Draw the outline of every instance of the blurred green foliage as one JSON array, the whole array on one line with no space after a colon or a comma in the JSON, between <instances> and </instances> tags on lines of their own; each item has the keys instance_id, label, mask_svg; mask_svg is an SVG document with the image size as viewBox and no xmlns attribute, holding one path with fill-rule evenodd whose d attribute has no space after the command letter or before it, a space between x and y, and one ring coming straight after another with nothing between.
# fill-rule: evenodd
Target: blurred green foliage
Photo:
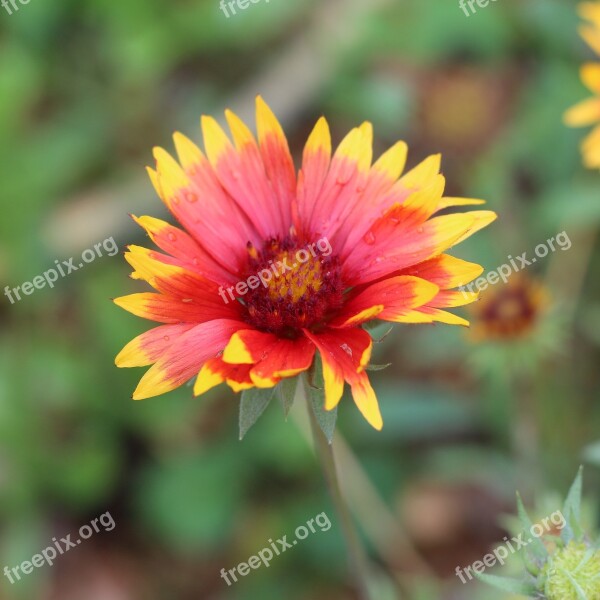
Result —
<instances>
[{"instance_id":1,"label":"blurred green foliage","mask_svg":"<svg viewBox=\"0 0 600 600\"><path fill-rule=\"evenodd\" d=\"M376 489L400 518L406 517L405 495L416 493L426 521L432 517L421 486L434 484L449 506L460 496L464 514L450 513L429 543L415 534L415 541L441 580L413 578L397 566L414 599L495 597L474 583L466 591L453 578L454 565L478 559L495 537L480 531L512 506L513 489L523 479L509 440L523 418L538 424L536 480L544 490L565 486L584 457L597 467L600 432L599 385L600 293L595 235L600 219L600 174L583 172L578 151L582 133L562 126L562 111L586 95L578 76L579 63L591 56L576 35L577 17L570 0L501 0L467 18L454 1L397 0L372 11L311 100L295 108L287 128L295 155L318 115L325 113L338 140L350 125L372 119L379 151L399 138L410 142L409 163L442 149L449 193L484 198L500 216L499 223L458 248L457 254L491 269L565 229L574 243L570 252L551 255L536 270L566 314L559 351L537 353L529 376L533 405L523 414L520 381L499 359L473 360L479 349L461 329L447 326L397 327L375 351L374 362L394 365L371 376L381 403L385 426L381 435L370 430L347 397L340 406L338 428L349 440ZM140 404L129 400L141 370L116 370L112 359L125 343L148 327L115 307L109 299L142 288L127 279L128 267L119 255L102 259L13 305L2 296L0 317L0 550L5 565L14 566L46 547L53 536L70 532L109 509L117 522L116 529L93 538L52 570L46 566L13 587L3 579L0 598L86 598L80 564L120 580L127 598L349 598L344 546L315 458L293 422L273 403L243 441L238 441L236 396L222 388L194 400L190 386ZM87 240L78 252L113 234L120 244L148 242L130 223L129 184L142 180L154 144L170 146L169 135L178 128L190 133L200 113L218 112L261 77L275 58L292 51L297 36L312 29L324 3L309 0L260 2L230 20L220 13L217 0L33 1L9 17L0 7L0 157L1 172L0 273L2 285L18 286L67 256L44 232L61 215L76 215L100 189L119 217L98 229L89 215L78 232L65 226L60 238ZM330 531L313 535L273 563L229 590L219 576L221 567L230 568L324 510L335 524ZM482 104L462 103L451 78L436 86L433 82L458 68L468 70L467 80L481 91ZM127 558L123 581L105 563L103 550ZM146 213L160 215L161 206L145 178L142 193ZM439 95L445 114L427 114L427 99ZM350 2L339 2L335 19L343 23ZM465 120L470 130L455 136L451 125ZM587 485L597 491L598 475L591 467ZM390 594L390 581L381 579L381 599ZM296 80L300 92L307 74L299 70Z\"/></svg>"}]
</instances>

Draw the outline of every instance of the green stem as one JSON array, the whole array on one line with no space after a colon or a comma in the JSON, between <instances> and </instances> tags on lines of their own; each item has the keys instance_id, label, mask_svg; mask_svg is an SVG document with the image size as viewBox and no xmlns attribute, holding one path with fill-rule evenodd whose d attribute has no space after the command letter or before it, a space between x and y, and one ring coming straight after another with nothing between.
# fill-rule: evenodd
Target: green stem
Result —
<instances>
[{"instance_id":1,"label":"green stem","mask_svg":"<svg viewBox=\"0 0 600 600\"><path fill-rule=\"evenodd\" d=\"M328 442L317 421L309 399L309 394L306 387L309 383L302 377L301 391L306 401L316 451L319 456L332 500L340 521L343 536L345 540L349 556L350 567L360 600L372 600L369 591L366 561L362 546L354 525L350 512L341 492L332 446Z\"/></svg>"},{"instance_id":2,"label":"green stem","mask_svg":"<svg viewBox=\"0 0 600 600\"><path fill-rule=\"evenodd\" d=\"M533 382L528 374L514 377L513 389L517 404L516 409L517 419L513 429L515 458L517 465L517 477L518 489L525 498L531 499L536 491L540 489L542 476L539 452L540 445L535 393L533 387Z\"/></svg>"}]
</instances>

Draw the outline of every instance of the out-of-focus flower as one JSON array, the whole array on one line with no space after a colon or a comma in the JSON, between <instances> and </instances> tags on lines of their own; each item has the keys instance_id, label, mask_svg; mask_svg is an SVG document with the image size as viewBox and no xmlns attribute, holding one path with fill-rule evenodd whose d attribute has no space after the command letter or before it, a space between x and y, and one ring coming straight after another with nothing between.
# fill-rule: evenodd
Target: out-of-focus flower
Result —
<instances>
[{"instance_id":1,"label":"out-of-focus flower","mask_svg":"<svg viewBox=\"0 0 600 600\"><path fill-rule=\"evenodd\" d=\"M525 273L516 273L511 276L506 284L497 284L481 292L480 300L469 307L471 329L466 333L472 349L468 360L479 374L490 374L497 378L505 378L507 372L516 375L532 374L546 360L559 355L564 347L564 342L567 330L565 318L549 289L537 279Z\"/></svg>"},{"instance_id":2,"label":"out-of-focus flower","mask_svg":"<svg viewBox=\"0 0 600 600\"><path fill-rule=\"evenodd\" d=\"M493 74L473 66L458 65L426 73L418 86L419 92L417 119L419 138L429 146L434 146L444 152L448 152L462 157L480 152L488 146L502 128L508 115L512 93L515 87L514 78L507 71Z\"/></svg>"},{"instance_id":3,"label":"out-of-focus flower","mask_svg":"<svg viewBox=\"0 0 600 600\"><path fill-rule=\"evenodd\" d=\"M581 17L589 22L580 26L579 31L582 37L599 56L600 54L600 1L596 0L595 2L583 2L579 4L578 11Z\"/></svg>"},{"instance_id":4,"label":"out-of-focus flower","mask_svg":"<svg viewBox=\"0 0 600 600\"><path fill-rule=\"evenodd\" d=\"M523 274L514 274L506 284L493 287L482 293L479 301L471 306L470 310L473 315L471 334L473 341L511 341L525 338L530 335L549 306L549 295L541 283Z\"/></svg>"},{"instance_id":5,"label":"out-of-focus flower","mask_svg":"<svg viewBox=\"0 0 600 600\"><path fill-rule=\"evenodd\" d=\"M593 96L577 104L566 112L564 118L566 124L575 127L595 125L594 129L582 142L581 148L585 166L592 169L600 168L600 63L586 63L581 68L581 78L586 87L592 92ZM598 2L588 2L580 4L579 11L582 17L590 23L580 26L580 34L596 53L600 54L600 1Z\"/></svg>"},{"instance_id":6,"label":"out-of-focus flower","mask_svg":"<svg viewBox=\"0 0 600 600\"><path fill-rule=\"evenodd\" d=\"M465 320L445 310L477 299L452 290L479 276L482 267L443 253L497 218L491 210L436 216L438 210L482 201L443 197L445 181L440 171L440 155L430 157L402 176L408 147L400 141L372 164L372 127L368 122L350 131L333 154L328 123L321 117L306 143L301 171L296 175L287 140L277 119L261 98L256 99L258 140L234 113L226 111L233 143L213 118L202 117L205 153L179 132L174 137L179 163L161 148L155 149L156 169L148 169L154 188L184 229L150 217L134 218L165 253L130 245L125 257L134 269L132 278L146 280L158 293L135 294L114 300L118 305L139 316L163 324L134 339L119 354L115 363L121 367L153 365L141 380L132 397L142 399L168 392L197 375L193 393L198 395L225 381L235 391L251 388L270 388L309 369L318 350L323 364L325 408L330 411L340 402L345 382L350 385L355 403L368 422L378 430L383 426L378 404L365 370L371 358L372 339L362 325L375 318L396 323L431 323L468 324Z\"/></svg>"}]
</instances>

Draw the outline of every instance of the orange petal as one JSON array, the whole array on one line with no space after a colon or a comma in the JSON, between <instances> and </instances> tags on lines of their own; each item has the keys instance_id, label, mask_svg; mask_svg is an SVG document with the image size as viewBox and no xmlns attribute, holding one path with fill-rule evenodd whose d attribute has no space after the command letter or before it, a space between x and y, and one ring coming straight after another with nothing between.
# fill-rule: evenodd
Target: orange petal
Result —
<instances>
[{"instance_id":1,"label":"orange petal","mask_svg":"<svg viewBox=\"0 0 600 600\"><path fill-rule=\"evenodd\" d=\"M181 165L186 172L194 169L198 165L205 161L205 158L201 150L187 137L179 132L175 132L173 138L176 149Z\"/></svg>"},{"instance_id":2,"label":"orange petal","mask_svg":"<svg viewBox=\"0 0 600 600\"><path fill-rule=\"evenodd\" d=\"M256 100L256 120L260 150L267 176L277 199L277 206L272 209L277 209L281 215L284 223L289 225L292 205L296 203L296 175L293 161L285 134L277 119L262 97L258 96Z\"/></svg>"},{"instance_id":3,"label":"orange petal","mask_svg":"<svg viewBox=\"0 0 600 600\"><path fill-rule=\"evenodd\" d=\"M133 219L144 229L155 244L165 252L177 258L187 268L217 282L224 283L233 283L237 281L236 277L218 264L193 238L184 231L160 219L148 216L137 217L132 215Z\"/></svg>"},{"instance_id":4,"label":"orange petal","mask_svg":"<svg viewBox=\"0 0 600 600\"><path fill-rule=\"evenodd\" d=\"M431 322L439 322L450 325L469 326L469 322L465 319L447 311L445 311L429 306L419 308L416 312L423 314L424 318L429 318Z\"/></svg>"},{"instance_id":5,"label":"orange petal","mask_svg":"<svg viewBox=\"0 0 600 600\"><path fill-rule=\"evenodd\" d=\"M372 347L372 339L366 331L357 328L338 331L330 329L318 334L305 331L305 335L313 342L320 352L323 364L323 371L325 390L325 410L332 410L340 401L343 391L344 381L354 382L358 373L362 372L370 359Z\"/></svg>"},{"instance_id":6,"label":"orange petal","mask_svg":"<svg viewBox=\"0 0 600 600\"><path fill-rule=\"evenodd\" d=\"M375 395L364 370L370 359L372 342L368 333L361 329L348 329L340 331L327 330L319 334L305 333L319 349L323 363L323 371L325 390L325 410L332 410L340 401L343 391L344 381L348 382L351 387L354 401L366 420L376 429L380 430L382 426L381 416Z\"/></svg>"},{"instance_id":7,"label":"orange petal","mask_svg":"<svg viewBox=\"0 0 600 600\"><path fill-rule=\"evenodd\" d=\"M347 327L354 326L371 319L375 316L383 320L395 321L397 317L404 315L412 309L425 304L433 298L438 292L438 286L425 280L410 276L398 276L375 283L349 301L340 312L340 316L331 323L332 327ZM374 307L382 308L372 316L368 311Z\"/></svg>"},{"instance_id":8,"label":"orange petal","mask_svg":"<svg viewBox=\"0 0 600 600\"><path fill-rule=\"evenodd\" d=\"M162 323L200 323L219 318L234 318L241 315L241 305L236 302L228 305L216 302L199 302L197 298L182 299L154 293L138 293L114 299L114 303L125 310L139 317Z\"/></svg>"},{"instance_id":9,"label":"orange petal","mask_svg":"<svg viewBox=\"0 0 600 600\"><path fill-rule=\"evenodd\" d=\"M197 374L205 361L216 356L223 348L234 332L246 326L243 322L224 319L219 319L196 325L179 337L166 349L158 360L146 373L140 381L134 393L133 398L139 400L162 394L181 386Z\"/></svg>"},{"instance_id":10,"label":"orange petal","mask_svg":"<svg viewBox=\"0 0 600 600\"><path fill-rule=\"evenodd\" d=\"M379 431L383 428L383 422L376 396L368 377L364 371L359 374L350 382L354 402L363 416L372 427Z\"/></svg>"},{"instance_id":11,"label":"orange petal","mask_svg":"<svg viewBox=\"0 0 600 600\"><path fill-rule=\"evenodd\" d=\"M194 385L194 395L198 396L202 394L225 381L231 388L236 393L240 391L254 387L254 385L249 375L250 367L247 365L233 365L226 363L219 357L207 360L202 367Z\"/></svg>"},{"instance_id":12,"label":"orange petal","mask_svg":"<svg viewBox=\"0 0 600 600\"><path fill-rule=\"evenodd\" d=\"M238 332L232 336L224 350L223 357L224 361L231 364L255 364L261 359L265 350L277 342L278 337L270 333L261 332L253 329L244 328L244 330Z\"/></svg>"},{"instance_id":13,"label":"orange petal","mask_svg":"<svg viewBox=\"0 0 600 600\"><path fill-rule=\"evenodd\" d=\"M440 203L445 186L445 178L441 175L434 175L427 184L418 190L410 194L402 204L403 218L408 226L409 220L416 224L421 223L430 217L437 209Z\"/></svg>"},{"instance_id":14,"label":"orange petal","mask_svg":"<svg viewBox=\"0 0 600 600\"><path fill-rule=\"evenodd\" d=\"M298 181L298 210L301 221L306 223L310 221L314 208L319 198L330 166L332 149L331 137L329 127L325 118L320 117L308 139L304 149L302 167Z\"/></svg>"},{"instance_id":15,"label":"orange petal","mask_svg":"<svg viewBox=\"0 0 600 600\"><path fill-rule=\"evenodd\" d=\"M197 148L194 152L187 147L182 148L183 136L177 136L178 151L186 162L186 170L182 169L168 153L160 148L155 148L156 170L146 169L158 194L172 213L197 242L201 246L226 270L234 271L240 266L239 261L245 257L246 244L248 239L257 245L261 239L251 222L222 187L206 157ZM213 226L213 222L219 222L221 228L217 231ZM231 257L224 262L224 256ZM189 162L197 159L197 163Z\"/></svg>"},{"instance_id":16,"label":"orange petal","mask_svg":"<svg viewBox=\"0 0 600 600\"><path fill-rule=\"evenodd\" d=\"M281 379L295 376L309 368L312 363L315 351L315 345L304 337L293 340L280 338L265 350L261 359L250 371L250 376L254 384L258 387L274 387Z\"/></svg>"},{"instance_id":17,"label":"orange petal","mask_svg":"<svg viewBox=\"0 0 600 600\"><path fill-rule=\"evenodd\" d=\"M444 290L439 292L431 302L427 304L436 308L459 307L470 304L478 300L479 296L479 292L470 292L461 290L459 291Z\"/></svg>"},{"instance_id":18,"label":"orange petal","mask_svg":"<svg viewBox=\"0 0 600 600\"><path fill-rule=\"evenodd\" d=\"M441 289L449 289L465 285L479 276L484 270L482 266L445 254L441 255L408 268L397 274L411 275L425 279L437 285Z\"/></svg>"},{"instance_id":19,"label":"orange petal","mask_svg":"<svg viewBox=\"0 0 600 600\"><path fill-rule=\"evenodd\" d=\"M447 208L461 206L477 205L481 205L485 204L485 200L479 199L470 198L452 197L443 197L440 201L438 205L436 210L439 211Z\"/></svg>"},{"instance_id":20,"label":"orange petal","mask_svg":"<svg viewBox=\"0 0 600 600\"><path fill-rule=\"evenodd\" d=\"M179 324L175 325L163 325L154 328L136 337L126 345L116 357L115 362L117 367L124 368L146 366L156 362L160 357L173 343L177 339L194 327L194 324Z\"/></svg>"},{"instance_id":21,"label":"orange petal","mask_svg":"<svg viewBox=\"0 0 600 600\"><path fill-rule=\"evenodd\" d=\"M393 273L438 256L451 246L460 242L496 219L495 213L488 211L476 211L435 217L416 227L412 223L407 227L403 221L403 212L401 206L387 213L376 222L362 241L346 259L344 266L346 280L349 285L358 285L388 276Z\"/></svg>"},{"instance_id":22,"label":"orange petal","mask_svg":"<svg viewBox=\"0 0 600 600\"><path fill-rule=\"evenodd\" d=\"M417 190L429 185L432 179L437 175L438 175L441 167L441 154L438 154L429 156L418 165L406 173L399 181L405 189L412 189Z\"/></svg>"},{"instance_id":23,"label":"orange petal","mask_svg":"<svg viewBox=\"0 0 600 600\"><path fill-rule=\"evenodd\" d=\"M372 158L372 126L367 122L347 134L336 150L317 201L313 205L307 228L312 232L319 232L320 235L327 236L335 232L363 195L358 190L363 190L367 179Z\"/></svg>"}]
</instances>

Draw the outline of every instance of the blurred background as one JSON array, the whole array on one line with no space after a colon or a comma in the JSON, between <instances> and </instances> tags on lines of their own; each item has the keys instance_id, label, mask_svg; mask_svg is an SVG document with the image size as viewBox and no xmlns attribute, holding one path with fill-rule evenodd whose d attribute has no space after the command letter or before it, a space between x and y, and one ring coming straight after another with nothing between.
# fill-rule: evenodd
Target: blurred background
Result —
<instances>
[{"instance_id":1,"label":"blurred background","mask_svg":"<svg viewBox=\"0 0 600 600\"><path fill-rule=\"evenodd\" d=\"M492 270L564 231L570 242L509 280L489 288L475 310L457 310L473 322L471 330L449 326L398 326L374 351L373 362L393 365L372 375L386 425L380 434L370 429L348 399L341 404L337 437L340 462L376 578L377 598L493 600L508 597L474 582L463 585L453 572L481 558L507 534L517 487L539 517L551 515L583 462L590 529L599 515L600 257L600 173L583 170L578 145L585 133L562 126L563 110L588 95L579 80L579 64L593 56L577 35L578 18L572 0L499 0L467 17L454 0L263 0L227 19L216 0L32 0L15 11L0 8L0 285L14 288L73 256L111 237L122 252L103 256L16 303L0 297L0 568L15 566L109 510L117 525L13 584L1 576L1 600L42 600L353 599L342 538L318 463L301 427L274 403L241 443L237 437L238 398L223 386L196 400L188 387L139 403L129 400L142 371L115 369L113 356L148 324L112 305L110 298L144 290L129 278L122 251L127 243L150 244L127 213L168 217L145 174L155 144L173 150L171 132L181 130L199 143L199 114L221 115L228 106L253 123L254 95L261 93L281 119L297 159L316 118L325 114L336 141L364 119L374 123L377 153L401 138L410 143L409 167L431 153L442 152L449 194L485 198L500 220L452 252ZM331 530L312 535L272 563L228 587L219 575L324 510L332 520Z\"/></svg>"}]
</instances>

